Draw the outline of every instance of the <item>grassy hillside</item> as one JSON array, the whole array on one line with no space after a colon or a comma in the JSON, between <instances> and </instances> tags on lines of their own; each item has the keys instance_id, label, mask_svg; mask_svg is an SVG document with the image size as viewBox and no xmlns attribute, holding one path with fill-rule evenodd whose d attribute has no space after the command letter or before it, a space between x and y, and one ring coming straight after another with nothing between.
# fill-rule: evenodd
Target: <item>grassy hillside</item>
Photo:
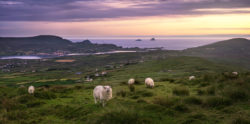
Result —
<instances>
[{"instance_id":1,"label":"grassy hillside","mask_svg":"<svg viewBox=\"0 0 250 124\"><path fill-rule=\"evenodd\" d=\"M249 103L250 93L248 89L250 88L250 74L245 70L241 68L216 63L197 57L179 57L167 56L163 59L158 58L150 59L145 56L138 58L141 53L131 55L131 54L100 55L96 56L75 57L76 61L72 63L61 63L45 64L50 63L56 60L51 60L48 62L40 62L32 61L32 65L42 70L43 68L60 67L68 68L68 70L54 70L47 72L40 71L33 73L28 72L20 74L19 72L10 72L9 74L1 73L0 104L0 122L5 124L12 123L40 123L44 124L51 123L63 123L76 124L80 123L93 124L129 124L133 123L156 124L169 124L178 123L182 124L199 123L204 123L208 124L221 123L230 124L249 123L250 109ZM93 100L92 91L96 85L111 85L113 90L113 98L104 108L99 104L95 105ZM108 72L107 76L95 77L93 82L84 82L84 76L94 73L95 67ZM127 64L121 67L108 69L102 66L108 64L118 65L125 60L136 60L144 59L143 62ZM144 86L144 79L151 76L155 81L155 88L151 89ZM30 84L36 86L36 91L34 95L27 94L27 88ZM132 77L136 79L136 84L131 89L127 85L127 80ZM30 81L33 77L34 82L25 83L23 88L20 83L25 78ZM196 80L189 81L188 77L195 74ZM83 70L83 74L77 75L73 74L79 70ZM232 75L232 71L240 72L238 76ZM149 53L147 55L156 57L155 53ZM8 84L12 83L14 85L6 85L5 81L9 81ZM85 71L85 65L89 71Z\"/></svg>"},{"instance_id":2,"label":"grassy hillside","mask_svg":"<svg viewBox=\"0 0 250 124\"><path fill-rule=\"evenodd\" d=\"M185 55L193 56L197 56L206 58L215 59L221 61L226 61L230 63L242 65L247 67L250 68L249 61L250 63L250 40L242 38L236 38L234 39L227 40L223 41L220 41L216 43L211 44L199 47L193 48L188 49L183 51Z\"/></svg>"},{"instance_id":3,"label":"grassy hillside","mask_svg":"<svg viewBox=\"0 0 250 124\"><path fill-rule=\"evenodd\" d=\"M93 44L89 41L88 40L78 43L73 43L70 41L57 36L43 35L39 36L31 37L20 37L12 38L4 37L0 37L0 55L11 55L28 54L47 53L52 53L57 51L74 52L98 52L114 50L121 49L121 48L114 45L108 44L103 45L99 44Z\"/></svg>"}]
</instances>

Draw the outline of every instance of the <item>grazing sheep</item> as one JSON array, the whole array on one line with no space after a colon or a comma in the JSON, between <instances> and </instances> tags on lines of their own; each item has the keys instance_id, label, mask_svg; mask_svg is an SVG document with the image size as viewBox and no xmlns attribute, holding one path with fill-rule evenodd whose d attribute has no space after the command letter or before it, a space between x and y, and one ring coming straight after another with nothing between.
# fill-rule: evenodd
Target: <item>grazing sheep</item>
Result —
<instances>
[{"instance_id":1,"label":"grazing sheep","mask_svg":"<svg viewBox=\"0 0 250 124\"><path fill-rule=\"evenodd\" d=\"M29 86L28 89L28 93L30 94L34 94L35 88L34 86Z\"/></svg>"},{"instance_id":2,"label":"grazing sheep","mask_svg":"<svg viewBox=\"0 0 250 124\"><path fill-rule=\"evenodd\" d=\"M238 75L238 72L232 72L233 75Z\"/></svg>"},{"instance_id":3,"label":"grazing sheep","mask_svg":"<svg viewBox=\"0 0 250 124\"><path fill-rule=\"evenodd\" d=\"M135 83L135 79L132 78L128 80L128 85L133 85Z\"/></svg>"},{"instance_id":4,"label":"grazing sheep","mask_svg":"<svg viewBox=\"0 0 250 124\"><path fill-rule=\"evenodd\" d=\"M190 75L189 80L194 80L195 78L195 76L191 76Z\"/></svg>"},{"instance_id":5,"label":"grazing sheep","mask_svg":"<svg viewBox=\"0 0 250 124\"><path fill-rule=\"evenodd\" d=\"M102 103L103 107L105 106L105 102L106 102L112 98L112 90L111 86L103 86L99 85L95 87L93 91L94 101L95 99L95 103L96 105L98 101Z\"/></svg>"},{"instance_id":6,"label":"grazing sheep","mask_svg":"<svg viewBox=\"0 0 250 124\"><path fill-rule=\"evenodd\" d=\"M154 86L154 82L152 78L146 78L145 81L146 87L148 87L153 88Z\"/></svg>"}]
</instances>

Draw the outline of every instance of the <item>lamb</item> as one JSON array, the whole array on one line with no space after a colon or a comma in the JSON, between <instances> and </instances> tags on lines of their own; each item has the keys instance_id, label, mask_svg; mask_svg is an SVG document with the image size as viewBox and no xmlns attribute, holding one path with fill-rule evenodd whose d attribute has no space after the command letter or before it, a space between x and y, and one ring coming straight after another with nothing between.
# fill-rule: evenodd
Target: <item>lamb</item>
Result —
<instances>
[{"instance_id":1,"label":"lamb","mask_svg":"<svg viewBox=\"0 0 250 124\"><path fill-rule=\"evenodd\" d=\"M152 78L146 78L145 81L146 88L147 87L153 88L154 86L154 82Z\"/></svg>"},{"instance_id":2,"label":"lamb","mask_svg":"<svg viewBox=\"0 0 250 124\"><path fill-rule=\"evenodd\" d=\"M238 72L232 72L233 75L238 75Z\"/></svg>"},{"instance_id":3,"label":"lamb","mask_svg":"<svg viewBox=\"0 0 250 124\"><path fill-rule=\"evenodd\" d=\"M132 78L128 80L128 85L133 85L135 83L135 79Z\"/></svg>"},{"instance_id":4,"label":"lamb","mask_svg":"<svg viewBox=\"0 0 250 124\"><path fill-rule=\"evenodd\" d=\"M106 102L112 98L112 90L111 86L103 86L99 85L95 87L93 91L94 101L95 99L95 103L96 105L99 100L100 104L101 102L103 107L105 106L105 102Z\"/></svg>"},{"instance_id":5,"label":"lamb","mask_svg":"<svg viewBox=\"0 0 250 124\"><path fill-rule=\"evenodd\" d=\"M194 80L195 78L195 76L191 76L190 75L189 80Z\"/></svg>"},{"instance_id":6,"label":"lamb","mask_svg":"<svg viewBox=\"0 0 250 124\"><path fill-rule=\"evenodd\" d=\"M34 94L35 88L34 86L29 86L28 89L28 93L30 94Z\"/></svg>"}]
</instances>

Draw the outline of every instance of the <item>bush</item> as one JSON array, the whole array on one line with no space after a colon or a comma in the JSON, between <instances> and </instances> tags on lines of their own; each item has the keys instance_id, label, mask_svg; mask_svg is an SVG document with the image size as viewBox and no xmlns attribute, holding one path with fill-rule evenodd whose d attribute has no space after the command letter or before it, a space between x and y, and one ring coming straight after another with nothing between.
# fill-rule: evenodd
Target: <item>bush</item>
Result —
<instances>
[{"instance_id":1,"label":"bush","mask_svg":"<svg viewBox=\"0 0 250 124\"><path fill-rule=\"evenodd\" d=\"M167 107L170 107L177 103L178 103L179 100L175 98L170 97L172 98L166 97L156 97L153 101L154 104L156 104Z\"/></svg>"},{"instance_id":2,"label":"bush","mask_svg":"<svg viewBox=\"0 0 250 124\"><path fill-rule=\"evenodd\" d=\"M79 90L85 88L82 86L78 85L73 88Z\"/></svg>"},{"instance_id":3,"label":"bush","mask_svg":"<svg viewBox=\"0 0 250 124\"><path fill-rule=\"evenodd\" d=\"M7 115L8 120L16 120L27 119L28 117L28 113L24 111L10 111L12 112L8 112Z\"/></svg>"},{"instance_id":4,"label":"bush","mask_svg":"<svg viewBox=\"0 0 250 124\"><path fill-rule=\"evenodd\" d=\"M56 97L56 95L52 92L48 91L45 91L41 92L37 92L33 95L37 98L46 99L55 99Z\"/></svg>"},{"instance_id":5,"label":"bush","mask_svg":"<svg viewBox=\"0 0 250 124\"><path fill-rule=\"evenodd\" d=\"M28 108L29 107L35 107L39 106L43 104L44 104L46 103L39 100L34 100L36 101L31 101L26 104Z\"/></svg>"},{"instance_id":6,"label":"bush","mask_svg":"<svg viewBox=\"0 0 250 124\"><path fill-rule=\"evenodd\" d=\"M143 92L142 95L144 97L152 97L154 94L151 92Z\"/></svg>"},{"instance_id":7,"label":"bush","mask_svg":"<svg viewBox=\"0 0 250 124\"><path fill-rule=\"evenodd\" d=\"M246 119L242 117L239 117L237 118L231 121L233 122L230 123L235 124L250 124L250 119L249 121L246 117Z\"/></svg>"},{"instance_id":8,"label":"bush","mask_svg":"<svg viewBox=\"0 0 250 124\"><path fill-rule=\"evenodd\" d=\"M189 112L189 109L186 105L182 104L178 104L174 106L174 110L181 112Z\"/></svg>"},{"instance_id":9,"label":"bush","mask_svg":"<svg viewBox=\"0 0 250 124\"><path fill-rule=\"evenodd\" d=\"M170 81L168 82L172 83L176 81L174 79L166 78L160 78L159 82L160 81Z\"/></svg>"},{"instance_id":10,"label":"bush","mask_svg":"<svg viewBox=\"0 0 250 124\"><path fill-rule=\"evenodd\" d=\"M30 101L32 101L36 99L33 95L27 94L28 95L24 95L17 98L19 99L17 99L19 103L24 104Z\"/></svg>"},{"instance_id":11,"label":"bush","mask_svg":"<svg viewBox=\"0 0 250 124\"><path fill-rule=\"evenodd\" d=\"M189 89L186 87L175 87L173 90L173 94L181 96L188 96L189 94Z\"/></svg>"},{"instance_id":12,"label":"bush","mask_svg":"<svg viewBox=\"0 0 250 124\"><path fill-rule=\"evenodd\" d=\"M241 89L228 89L225 93L225 95L231 98L232 100L237 101L247 100L248 96L248 95L245 90Z\"/></svg>"},{"instance_id":13,"label":"bush","mask_svg":"<svg viewBox=\"0 0 250 124\"><path fill-rule=\"evenodd\" d=\"M204 105L208 107L218 107L227 106L232 104L232 101L230 99L222 97L215 96L213 97L208 97L205 101Z\"/></svg>"},{"instance_id":14,"label":"bush","mask_svg":"<svg viewBox=\"0 0 250 124\"><path fill-rule=\"evenodd\" d=\"M201 99L197 97L191 96L192 97L188 97L184 99L184 102L188 104L193 104L198 105L202 104L202 100Z\"/></svg>"},{"instance_id":15,"label":"bush","mask_svg":"<svg viewBox=\"0 0 250 124\"><path fill-rule=\"evenodd\" d=\"M135 95L130 98L134 99L138 99L140 96Z\"/></svg>"},{"instance_id":16,"label":"bush","mask_svg":"<svg viewBox=\"0 0 250 124\"><path fill-rule=\"evenodd\" d=\"M135 90L135 89L134 85L130 85L128 86L130 91L130 92L134 92Z\"/></svg>"},{"instance_id":17,"label":"bush","mask_svg":"<svg viewBox=\"0 0 250 124\"><path fill-rule=\"evenodd\" d=\"M137 103L145 103L147 102L143 99L139 99L138 98Z\"/></svg>"},{"instance_id":18,"label":"bush","mask_svg":"<svg viewBox=\"0 0 250 124\"><path fill-rule=\"evenodd\" d=\"M215 87L211 86L212 87L209 87L206 89L206 93L209 95L215 95Z\"/></svg>"},{"instance_id":19,"label":"bush","mask_svg":"<svg viewBox=\"0 0 250 124\"><path fill-rule=\"evenodd\" d=\"M60 93L68 93L73 91L74 90L65 86L55 86L51 88L52 93L53 92Z\"/></svg>"},{"instance_id":20,"label":"bush","mask_svg":"<svg viewBox=\"0 0 250 124\"><path fill-rule=\"evenodd\" d=\"M150 119L151 118L146 117L139 112L131 110L125 110L121 109L123 110L113 110L105 112L100 115L95 119L97 119L95 123L98 124L150 124L154 122ZM91 120L91 123L93 123L93 120Z\"/></svg>"},{"instance_id":21,"label":"bush","mask_svg":"<svg viewBox=\"0 0 250 124\"><path fill-rule=\"evenodd\" d=\"M201 89L198 89L197 92L198 95L204 95L205 93L205 91Z\"/></svg>"},{"instance_id":22,"label":"bush","mask_svg":"<svg viewBox=\"0 0 250 124\"><path fill-rule=\"evenodd\" d=\"M18 88L17 92L19 95L23 95L28 93L28 90L25 88Z\"/></svg>"},{"instance_id":23,"label":"bush","mask_svg":"<svg viewBox=\"0 0 250 124\"><path fill-rule=\"evenodd\" d=\"M134 84L138 85L143 84L142 82L136 79Z\"/></svg>"},{"instance_id":24,"label":"bush","mask_svg":"<svg viewBox=\"0 0 250 124\"><path fill-rule=\"evenodd\" d=\"M123 90L121 90L115 94L118 96L126 97L127 92Z\"/></svg>"}]
</instances>

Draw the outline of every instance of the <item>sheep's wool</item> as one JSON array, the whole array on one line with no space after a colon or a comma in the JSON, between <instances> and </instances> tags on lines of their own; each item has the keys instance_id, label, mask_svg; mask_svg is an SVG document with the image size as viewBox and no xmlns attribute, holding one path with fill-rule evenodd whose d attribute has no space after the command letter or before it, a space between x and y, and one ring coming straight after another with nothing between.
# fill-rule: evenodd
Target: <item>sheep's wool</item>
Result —
<instances>
[{"instance_id":1,"label":"sheep's wool","mask_svg":"<svg viewBox=\"0 0 250 124\"><path fill-rule=\"evenodd\" d=\"M148 88L149 87L153 88L154 86L154 82L152 78L146 78L145 80L145 84Z\"/></svg>"}]
</instances>

